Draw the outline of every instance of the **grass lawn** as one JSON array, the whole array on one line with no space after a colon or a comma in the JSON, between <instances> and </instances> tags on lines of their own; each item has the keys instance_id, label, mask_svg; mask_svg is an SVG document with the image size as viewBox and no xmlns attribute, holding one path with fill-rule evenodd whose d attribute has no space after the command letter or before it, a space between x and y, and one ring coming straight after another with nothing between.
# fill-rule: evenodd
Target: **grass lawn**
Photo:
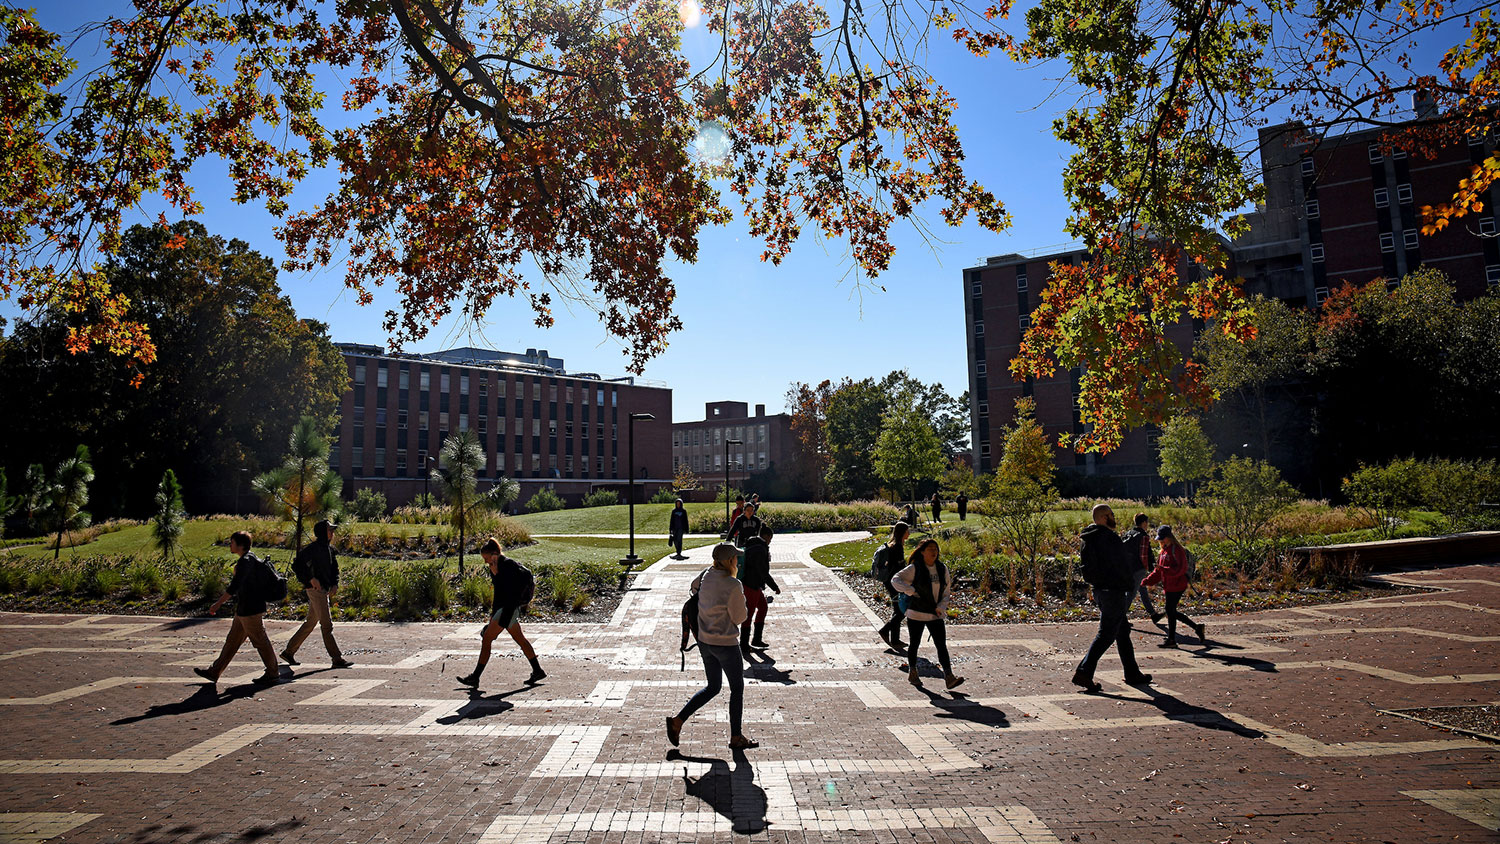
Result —
<instances>
[{"instance_id":1,"label":"grass lawn","mask_svg":"<svg viewBox=\"0 0 1500 844\"><path fill-rule=\"evenodd\" d=\"M622 534L628 532L628 505L621 505L572 509L527 514L511 517L534 534ZM644 534L660 535L663 542L668 531L669 518L674 504L638 504L634 507L637 538ZM724 503L689 503L684 505L690 515L709 510L723 513Z\"/></svg>"},{"instance_id":2,"label":"grass lawn","mask_svg":"<svg viewBox=\"0 0 1500 844\"><path fill-rule=\"evenodd\" d=\"M868 572L875 550L889 539L889 535L876 535L868 538L818 547L811 551L812 558L822 565L833 568L849 569L858 572Z\"/></svg>"}]
</instances>

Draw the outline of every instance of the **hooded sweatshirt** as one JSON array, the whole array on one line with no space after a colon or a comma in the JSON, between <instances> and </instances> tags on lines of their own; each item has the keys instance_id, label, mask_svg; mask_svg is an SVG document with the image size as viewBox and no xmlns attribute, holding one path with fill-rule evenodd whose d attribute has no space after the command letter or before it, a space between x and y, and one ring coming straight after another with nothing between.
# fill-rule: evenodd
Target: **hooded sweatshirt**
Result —
<instances>
[{"instance_id":1,"label":"hooded sweatshirt","mask_svg":"<svg viewBox=\"0 0 1500 844\"><path fill-rule=\"evenodd\" d=\"M749 616L743 586L739 580L717 567L711 567L699 575L692 583L692 591L698 595L698 640L707 645L736 646L740 643L741 627Z\"/></svg>"},{"instance_id":2,"label":"hooded sweatshirt","mask_svg":"<svg viewBox=\"0 0 1500 844\"><path fill-rule=\"evenodd\" d=\"M1101 524L1089 524L1080 534L1084 544L1082 552L1084 572L1088 572L1092 566L1099 572L1092 584L1095 588L1129 592L1134 588L1133 569L1130 562L1126 557L1125 548L1115 531Z\"/></svg>"}]
</instances>

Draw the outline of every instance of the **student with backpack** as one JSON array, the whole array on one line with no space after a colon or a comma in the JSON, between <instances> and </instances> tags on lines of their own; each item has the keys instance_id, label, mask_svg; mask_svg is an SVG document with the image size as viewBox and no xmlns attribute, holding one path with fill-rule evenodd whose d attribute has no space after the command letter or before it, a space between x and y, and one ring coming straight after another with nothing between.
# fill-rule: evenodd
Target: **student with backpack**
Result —
<instances>
[{"instance_id":1,"label":"student with backpack","mask_svg":"<svg viewBox=\"0 0 1500 844\"><path fill-rule=\"evenodd\" d=\"M769 543L773 537L773 531L768 525L762 525L758 536L747 539L745 546L745 564L739 575L746 596L748 615L742 626L740 644L742 654L748 657L752 647L763 649L769 647L763 637L768 604L764 591L768 586L778 594L782 591L771 575ZM753 641L751 637L752 622L754 630Z\"/></svg>"},{"instance_id":2,"label":"student with backpack","mask_svg":"<svg viewBox=\"0 0 1500 844\"><path fill-rule=\"evenodd\" d=\"M1076 668L1070 682L1089 693L1098 693L1103 687L1093 679L1098 662L1111 645L1115 646L1123 668L1125 684L1144 685L1150 682L1151 676L1142 672L1137 662L1130 636L1131 628L1127 613L1136 591L1130 562L1119 535L1115 532L1116 520L1111 507L1101 503L1092 508L1092 523L1081 531L1080 567L1084 578L1092 587L1094 599L1100 610L1099 628L1088 650Z\"/></svg>"},{"instance_id":3,"label":"student with backpack","mask_svg":"<svg viewBox=\"0 0 1500 844\"><path fill-rule=\"evenodd\" d=\"M262 658L266 672L252 681L258 686L265 687L279 683L279 668L275 652L263 624L263 615L267 608L267 600L285 599L285 583L267 561L263 561L251 553L252 539L246 531L235 531L230 538L230 551L237 556L233 577L225 590L209 608L208 615L215 615L224 603L233 598L235 602L235 615L219 657L207 668L193 668L194 673L211 683L216 683L247 638Z\"/></svg>"},{"instance_id":4,"label":"student with backpack","mask_svg":"<svg viewBox=\"0 0 1500 844\"><path fill-rule=\"evenodd\" d=\"M1156 567L1145 580L1144 584L1161 583L1165 592L1165 609L1168 622L1168 637L1158 647L1169 648L1178 648L1176 629L1179 620L1192 629L1200 641L1205 641L1205 625L1195 622L1177 609L1181 598L1189 584L1189 556L1184 546L1177 542L1170 526L1162 525L1157 529L1156 537L1162 548Z\"/></svg>"},{"instance_id":5,"label":"student with backpack","mask_svg":"<svg viewBox=\"0 0 1500 844\"><path fill-rule=\"evenodd\" d=\"M481 632L481 647L476 667L470 674L459 677L458 682L477 689L480 679L489 659L492 644L502 631L508 632L529 661L532 671L525 683L534 684L548 676L541 667L533 647L522 631L518 620L521 610L533 599L535 583L532 572L518 562L504 555L502 545L492 536L480 547L480 555L490 570L492 581L492 600L490 620Z\"/></svg>"},{"instance_id":6,"label":"student with backpack","mask_svg":"<svg viewBox=\"0 0 1500 844\"><path fill-rule=\"evenodd\" d=\"M907 566L890 579L891 585L898 591L907 596L906 621L910 640L908 666L908 678L912 685L922 686L918 671L918 653L923 629L930 634L937 652L947 688L952 689L962 684L965 678L954 675L946 643L945 619L952 588L950 572L939 560L939 547L936 540L928 538L920 542L909 558Z\"/></svg>"},{"instance_id":7,"label":"student with backpack","mask_svg":"<svg viewBox=\"0 0 1500 844\"><path fill-rule=\"evenodd\" d=\"M299 665L294 655L315 627L319 627L325 648L335 669L352 668L353 663L344 659L333 635L330 602L337 589L339 573L338 561L332 542L337 525L324 518L314 525L315 540L296 553L292 566L293 573L308 596L308 612L306 620L294 634L280 657L290 665Z\"/></svg>"},{"instance_id":8,"label":"student with backpack","mask_svg":"<svg viewBox=\"0 0 1500 844\"><path fill-rule=\"evenodd\" d=\"M681 731L687 719L718 694L726 676L730 689L730 747L737 750L754 748L760 745L743 735L743 661L738 645L740 631L748 616L744 586L736 577L738 569L738 550L730 543L719 543L712 551L713 565L694 579L691 588L696 604L691 597L685 608L685 621L698 639L698 648L705 670L706 686L695 693L676 715L666 718L667 739L674 747L679 745Z\"/></svg>"},{"instance_id":9,"label":"student with backpack","mask_svg":"<svg viewBox=\"0 0 1500 844\"><path fill-rule=\"evenodd\" d=\"M880 638L890 647L899 652L905 652L906 643L902 642L899 635L905 615L904 598L892 585L891 579L899 570L905 558L904 543L909 535L910 525L901 520L893 526L890 539L876 550L872 563L872 574L886 589L892 609L891 619L879 631Z\"/></svg>"}]
</instances>

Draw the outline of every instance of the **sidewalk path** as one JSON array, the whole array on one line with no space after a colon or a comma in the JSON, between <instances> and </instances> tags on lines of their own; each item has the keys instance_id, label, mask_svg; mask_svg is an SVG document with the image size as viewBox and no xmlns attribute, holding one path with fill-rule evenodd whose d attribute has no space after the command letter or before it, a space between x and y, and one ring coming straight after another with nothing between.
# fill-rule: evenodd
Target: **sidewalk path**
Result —
<instances>
[{"instance_id":1,"label":"sidewalk path","mask_svg":"<svg viewBox=\"0 0 1500 844\"><path fill-rule=\"evenodd\" d=\"M727 750L726 694L687 724L680 752L670 752L661 725L702 681L696 650L679 672L679 612L690 579L708 563L709 546L645 569L608 624L526 625L551 676L535 689L521 685L528 667L503 637L477 696L453 682L473 665L477 625L347 623L337 632L356 669L330 672L311 643L293 681L260 691L247 682L260 668L247 645L215 695L189 673L216 653L229 621L2 614L0 624L0 842L444 842L478 844L726 841L819 842L1039 842L1495 841L1500 825L1500 746L1380 714L1379 709L1495 702L1500 689L1500 567L1482 566L1409 573L1400 579L1442 591L1328 606L1205 619L1216 649L1159 650L1160 630L1136 629L1138 651L1157 684L1141 691L1120 684L1118 662L1101 665L1102 696L1079 696L1067 683L1072 664L1093 633L1089 624L948 628L964 695L945 694L935 668L924 664L926 690L913 688L873 633L877 620L836 576L811 562L810 548L853 535L785 535L773 542L773 574L785 590L772 604L766 634L772 646L749 670L745 728L763 747L739 756ZM296 625L268 623L279 647Z\"/></svg>"}]
</instances>

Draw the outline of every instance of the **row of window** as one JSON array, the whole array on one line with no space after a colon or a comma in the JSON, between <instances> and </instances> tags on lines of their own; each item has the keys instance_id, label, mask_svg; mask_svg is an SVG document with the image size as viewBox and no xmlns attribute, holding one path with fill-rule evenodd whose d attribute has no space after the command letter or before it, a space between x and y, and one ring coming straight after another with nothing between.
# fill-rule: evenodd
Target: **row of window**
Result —
<instances>
[{"instance_id":1,"label":"row of window","mask_svg":"<svg viewBox=\"0 0 1500 844\"><path fill-rule=\"evenodd\" d=\"M1031 327L1031 323L1029 315L1021 315L1018 320L1018 325L1019 329L1023 334ZM983 321L975 321L974 332L977 338L982 338L985 333L985 329Z\"/></svg>"},{"instance_id":2,"label":"row of window","mask_svg":"<svg viewBox=\"0 0 1500 844\"><path fill-rule=\"evenodd\" d=\"M1420 246L1419 229L1407 229L1402 232L1403 245L1406 250L1417 250ZM1395 233L1386 232L1379 235L1380 250L1384 253L1390 253L1395 251ZM1312 243L1310 247L1310 258L1313 263L1322 263L1325 259L1325 249L1323 243Z\"/></svg>"},{"instance_id":3,"label":"row of window","mask_svg":"<svg viewBox=\"0 0 1500 844\"><path fill-rule=\"evenodd\" d=\"M354 385L363 387L367 382L367 368L371 365L364 361L356 361L354 365ZM389 368L376 365L376 387L381 388L388 387ZM439 372L439 392L445 394L451 390L451 373ZM430 371L420 371L419 376L419 392L428 392L431 387ZM410 370L400 370L398 390L405 391L410 390ZM466 395L470 392L470 375L460 373L459 378L459 393ZM570 404L574 402L574 384L565 384L561 392L564 402ZM507 381L502 376L496 383L497 398L507 398ZM482 377L478 379L478 396L487 399L489 379ZM542 384L534 380L531 384L531 400L541 401ZM605 388L599 387L594 390L595 403L601 407L605 404ZM556 403L559 399L559 385L551 383L548 387L550 401ZM609 393L610 406L618 406L618 388L610 388ZM589 388L580 387L581 397L587 402ZM517 398L524 398L524 382L518 392Z\"/></svg>"},{"instance_id":4,"label":"row of window","mask_svg":"<svg viewBox=\"0 0 1500 844\"><path fill-rule=\"evenodd\" d=\"M1017 280L1016 278L1017 291L1023 293L1028 291L1028 277L1026 268L1023 266L1017 267ZM982 295L982 282L976 281L971 284L971 296L978 297Z\"/></svg>"},{"instance_id":5,"label":"row of window","mask_svg":"<svg viewBox=\"0 0 1500 844\"><path fill-rule=\"evenodd\" d=\"M571 476L575 469L574 455L562 455L562 464L559 466L559 455L544 455L533 453L530 457L530 472L543 472L545 456L546 470L558 470ZM507 472L524 472L528 470L523 454L515 453L508 469L506 454L497 452L494 457L496 475L503 475ZM351 461L355 475L363 475L365 470L364 448L356 446L351 449ZM408 452L404 449L397 449L394 469L396 477L406 477L408 470ZM374 451L374 468L385 469L388 449L378 446ZM416 477L420 477L424 465L430 461L427 451L419 451L416 466ZM605 472L605 455L597 455L594 461L595 472L601 475ZM330 467L336 471L339 469L339 451L335 448L330 455ZM618 457L608 457L610 474L618 474ZM589 461L585 454L577 463L581 469L587 472Z\"/></svg>"},{"instance_id":6,"label":"row of window","mask_svg":"<svg viewBox=\"0 0 1500 844\"><path fill-rule=\"evenodd\" d=\"M578 423L578 429L583 439L588 439L593 431L597 431L598 438L602 440L605 435L605 423ZM417 415L418 429L422 431L431 430L432 415L430 411L419 411ZM365 407L357 406L353 408L352 425L361 426L366 423ZM387 426L388 412L386 408L375 408L374 422L377 427ZM408 410L402 409L397 411L397 430L408 430ZM441 410L438 414L438 430L449 431L450 413ZM469 413L456 413L459 432L469 430ZM496 432L501 435L508 434L507 417L496 417ZM547 436L557 437L559 430L559 420L547 420ZM575 424L572 420L561 422L564 437L574 437ZM476 433L487 434L487 417L482 415L476 418ZM531 433L533 437L540 437L542 432L542 419L531 419ZM612 441L618 438L618 424L609 423L609 437ZM524 420L517 420L515 433L522 434Z\"/></svg>"},{"instance_id":7,"label":"row of window","mask_svg":"<svg viewBox=\"0 0 1500 844\"><path fill-rule=\"evenodd\" d=\"M712 455L692 455L683 457L673 456L673 467L674 471L684 465L688 465L694 471L724 470L723 454ZM766 452L762 451L755 455L745 453L734 455L731 464L731 469L766 469L768 465ZM713 460L710 466L710 456Z\"/></svg>"},{"instance_id":8,"label":"row of window","mask_svg":"<svg viewBox=\"0 0 1500 844\"><path fill-rule=\"evenodd\" d=\"M755 438L750 442L767 443L768 425L762 424L755 426L741 426L707 429L695 429L672 431L672 447L711 446L722 445L725 439L737 440L745 443L747 435Z\"/></svg>"}]
</instances>

